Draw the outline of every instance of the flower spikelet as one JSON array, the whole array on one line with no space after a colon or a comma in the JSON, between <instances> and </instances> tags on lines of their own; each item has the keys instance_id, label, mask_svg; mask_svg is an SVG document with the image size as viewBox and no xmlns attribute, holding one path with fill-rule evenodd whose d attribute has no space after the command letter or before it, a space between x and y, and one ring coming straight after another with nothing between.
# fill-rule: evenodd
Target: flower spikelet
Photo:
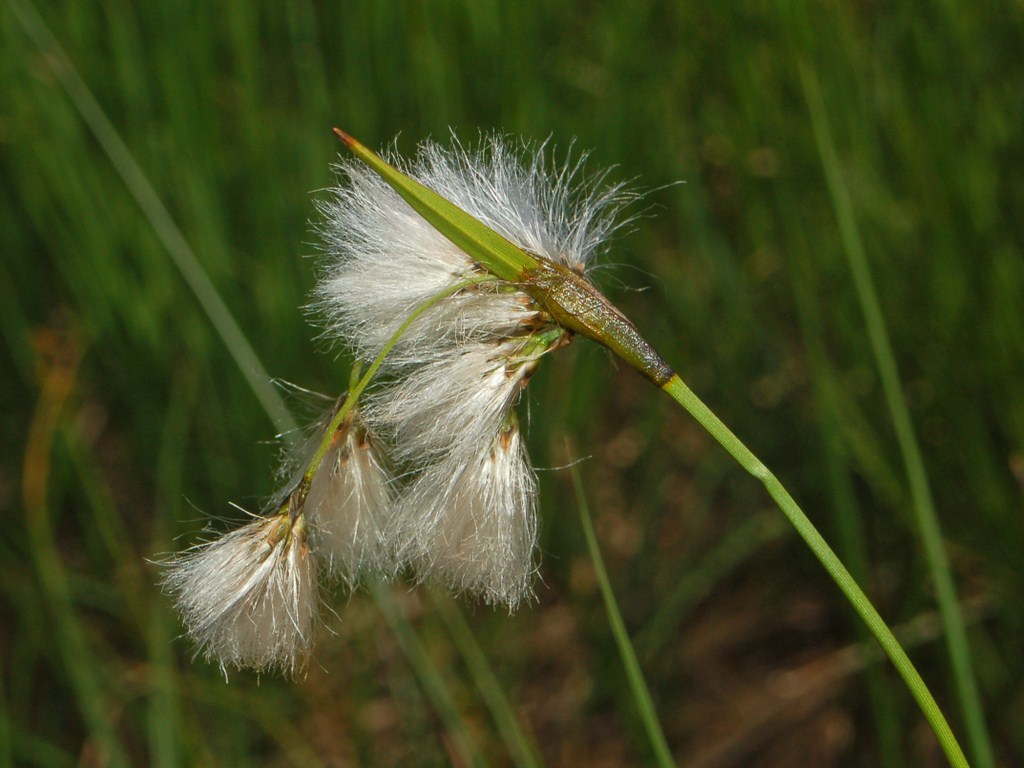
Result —
<instances>
[{"instance_id":1,"label":"flower spikelet","mask_svg":"<svg viewBox=\"0 0 1024 768\"><path fill-rule=\"evenodd\" d=\"M504 423L505 415L518 399L531 367L513 364L522 342L518 340L501 343L482 343L455 345L443 349L444 353L404 372L403 376L370 397L364 416L393 445L393 453L398 461L423 464L444 458L453 451L465 454L466 444L479 451L487 447Z\"/></svg>"},{"instance_id":2,"label":"flower spikelet","mask_svg":"<svg viewBox=\"0 0 1024 768\"><path fill-rule=\"evenodd\" d=\"M398 517L406 546L401 555L417 568L419 579L446 582L457 590L478 595L489 603L507 605L511 610L531 596L531 579L536 568L533 558L536 540L536 484L515 419L511 416L509 425L497 435L486 449L464 456L457 452L432 466L415 481L404 496Z\"/></svg>"},{"instance_id":3,"label":"flower spikelet","mask_svg":"<svg viewBox=\"0 0 1024 768\"><path fill-rule=\"evenodd\" d=\"M316 562L307 545L305 529L301 520L292 522L286 514L257 519L212 541L197 546L168 563L162 584L175 598L188 633L208 660L217 661L223 670L246 668L262 671L276 668L293 675L302 670L312 647L318 619L319 599Z\"/></svg>"},{"instance_id":4,"label":"flower spikelet","mask_svg":"<svg viewBox=\"0 0 1024 768\"><path fill-rule=\"evenodd\" d=\"M375 445L375 440L353 412L337 429L332 442L312 480L304 504L304 511L309 525L310 543L330 575L354 587L365 574L393 571L393 549L387 527L393 501L387 474Z\"/></svg>"}]
</instances>

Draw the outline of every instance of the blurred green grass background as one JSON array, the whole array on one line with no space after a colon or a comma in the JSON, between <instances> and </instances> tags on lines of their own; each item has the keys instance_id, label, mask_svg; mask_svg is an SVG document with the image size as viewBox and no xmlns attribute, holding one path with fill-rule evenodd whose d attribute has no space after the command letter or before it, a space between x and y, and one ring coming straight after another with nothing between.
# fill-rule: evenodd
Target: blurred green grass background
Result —
<instances>
[{"instance_id":1,"label":"blurred green grass background","mask_svg":"<svg viewBox=\"0 0 1024 768\"><path fill-rule=\"evenodd\" d=\"M1019 4L681 3L147 3L103 2L43 4L37 9L155 189L269 374L329 394L345 388L347 358L319 341L301 308L314 279L313 200L332 180L336 123L370 146L412 151L418 139L493 130L592 149L591 164L648 189L639 221L612 246L597 279L687 380L782 479L856 572L885 618L903 630L912 655L962 739L964 730L902 465L855 291L800 76L801 62L815 77L892 340L962 602L990 734L1000 765L1024 762L1024 265L1020 211L1024 208L1024 11ZM20 1L0 6L0 327L4 374L0 388L0 765L344 765L529 764L532 748L547 765L643 765L653 760L606 619L567 471L541 471L543 564L537 604L512 616L401 585L392 590L402 617L384 617L369 594L341 595L308 677L296 683L235 673L228 684L190 649L146 559L185 545L212 517L238 520L230 501L254 508L273 489L274 427L149 222L60 82L61 62L29 36ZM874 656L838 592L750 479L662 395L583 341L542 367L528 394L528 436L536 465L556 469L577 458L610 576L676 761L692 766L944 765L908 692ZM502 691L528 742L521 754L490 706ZM391 626L414 626L420 664ZM442 686L452 712L440 712L423 670Z\"/></svg>"}]
</instances>

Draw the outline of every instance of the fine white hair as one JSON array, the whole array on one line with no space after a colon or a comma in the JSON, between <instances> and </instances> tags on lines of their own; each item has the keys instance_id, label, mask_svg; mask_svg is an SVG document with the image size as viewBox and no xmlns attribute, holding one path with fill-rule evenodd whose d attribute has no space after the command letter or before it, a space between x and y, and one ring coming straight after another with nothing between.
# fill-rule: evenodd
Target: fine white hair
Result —
<instances>
[{"instance_id":1,"label":"fine white hair","mask_svg":"<svg viewBox=\"0 0 1024 768\"><path fill-rule=\"evenodd\" d=\"M408 315L422 303L482 269L409 206L377 173L357 159L344 159L335 167L341 181L318 206L323 218L319 228L326 256L312 305L324 322L327 335L340 339L363 359L372 360ZM515 143L498 133L482 137L479 148L467 148L454 139L450 148L429 140L420 145L416 158L406 162L393 152L385 153L387 160L525 250L575 269L588 266L621 222L616 214L636 197L623 183L604 185L606 173L587 177L584 153L558 166L545 144ZM520 318L508 314L514 302L493 301L488 308L476 307L473 325L485 333L489 326L499 331ZM407 332L398 345L418 347L427 339ZM418 324L436 332L439 325L423 317ZM451 314L452 304L433 311Z\"/></svg>"},{"instance_id":2,"label":"fine white hair","mask_svg":"<svg viewBox=\"0 0 1024 768\"><path fill-rule=\"evenodd\" d=\"M163 585L175 598L188 633L206 659L217 661L226 675L229 668L248 668L258 671L275 669L294 675L303 669L312 646L318 621L319 597L316 562L306 543L303 531L283 515L253 519L253 521L212 541L198 545L165 564Z\"/></svg>"},{"instance_id":3,"label":"fine white hair","mask_svg":"<svg viewBox=\"0 0 1024 768\"><path fill-rule=\"evenodd\" d=\"M391 573L394 569L392 540L388 530L389 518L392 513L393 495L388 476L369 433L358 423L339 431L312 479L303 509L309 525L310 545L323 563L328 574L352 588L367 574Z\"/></svg>"},{"instance_id":4,"label":"fine white hair","mask_svg":"<svg viewBox=\"0 0 1024 768\"><path fill-rule=\"evenodd\" d=\"M455 452L433 465L416 479L403 497L395 521L400 544L399 556L414 566L419 579L445 582L457 591L478 595L489 603L506 605L511 611L532 595L531 581L536 568L534 557L537 533L536 498L536 480L528 461L518 428L513 423L489 444L472 453Z\"/></svg>"}]
</instances>

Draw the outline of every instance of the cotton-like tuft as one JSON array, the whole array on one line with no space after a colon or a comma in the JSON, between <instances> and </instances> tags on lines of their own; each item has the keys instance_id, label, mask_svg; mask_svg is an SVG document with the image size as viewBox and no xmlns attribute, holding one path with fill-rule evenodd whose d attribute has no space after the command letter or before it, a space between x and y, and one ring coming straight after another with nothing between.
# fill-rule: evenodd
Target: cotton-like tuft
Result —
<instances>
[{"instance_id":1,"label":"cotton-like tuft","mask_svg":"<svg viewBox=\"0 0 1024 768\"><path fill-rule=\"evenodd\" d=\"M302 524L294 525L285 514L259 518L210 542L199 545L165 564L164 586L175 598L188 633L206 658L219 664L223 670L247 668L259 671L275 669L294 675L303 669L312 646L318 621L319 599L316 562L307 545Z\"/></svg>"},{"instance_id":2,"label":"cotton-like tuft","mask_svg":"<svg viewBox=\"0 0 1024 768\"><path fill-rule=\"evenodd\" d=\"M457 591L478 595L488 603L507 606L511 611L532 595L531 581L536 569L534 558L537 532L536 511L536 480L529 464L517 425L513 423L500 432L491 442L470 455L455 453L432 466L415 480L402 500L395 523L402 546L400 556L415 566L419 579L447 584Z\"/></svg>"},{"instance_id":3,"label":"cotton-like tuft","mask_svg":"<svg viewBox=\"0 0 1024 768\"><path fill-rule=\"evenodd\" d=\"M395 570L393 555L394 539L388 528L392 511L393 499L388 477L371 436L358 420L350 417L338 430L331 445L312 479L303 509L309 525L310 544L330 575L353 588L363 577L390 573Z\"/></svg>"},{"instance_id":4,"label":"cotton-like tuft","mask_svg":"<svg viewBox=\"0 0 1024 768\"><path fill-rule=\"evenodd\" d=\"M281 471L282 489L270 499L264 516L164 563L163 586L175 599L187 631L201 654L225 670L243 668L300 673L309 657L319 621L320 576L355 587L364 579L392 575L408 567L419 581L436 582L511 610L530 599L536 566L537 485L514 410L543 356L569 342L573 335L519 284L502 280L477 263L418 214L372 168L355 159L338 164L340 183L320 205L324 259L311 306L322 316L325 334L343 342L356 356L359 369L374 371L372 381L353 377L352 392L310 429L304 445L289 451ZM393 164L532 255L582 274L617 226L616 213L634 197L620 185L603 186L604 176L585 178L583 155L560 165L552 162L545 145L516 144L501 136L489 136L476 149L425 142L408 164L393 156Z\"/></svg>"},{"instance_id":5,"label":"cotton-like tuft","mask_svg":"<svg viewBox=\"0 0 1024 768\"><path fill-rule=\"evenodd\" d=\"M405 371L403 376L372 395L367 402L364 417L376 431L386 437L396 458L413 465L429 464L467 443L475 447L488 444L504 423L505 416L518 400L525 380L535 364L518 358L521 341L453 346L443 355Z\"/></svg>"}]
</instances>

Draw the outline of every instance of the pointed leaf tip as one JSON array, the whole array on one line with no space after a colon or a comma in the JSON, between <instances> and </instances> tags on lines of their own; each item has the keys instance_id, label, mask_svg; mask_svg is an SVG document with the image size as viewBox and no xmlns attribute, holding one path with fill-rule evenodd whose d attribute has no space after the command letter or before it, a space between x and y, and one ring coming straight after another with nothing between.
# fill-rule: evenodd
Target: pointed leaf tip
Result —
<instances>
[{"instance_id":1,"label":"pointed leaf tip","mask_svg":"<svg viewBox=\"0 0 1024 768\"><path fill-rule=\"evenodd\" d=\"M352 153L378 174L429 223L472 258L497 277L510 282L519 282L529 270L538 268L539 261L451 202L388 163L384 159L339 128L333 128L334 132Z\"/></svg>"},{"instance_id":2,"label":"pointed leaf tip","mask_svg":"<svg viewBox=\"0 0 1024 768\"><path fill-rule=\"evenodd\" d=\"M338 127L334 127L332 130L345 145L350 148L358 144L356 140Z\"/></svg>"}]
</instances>

